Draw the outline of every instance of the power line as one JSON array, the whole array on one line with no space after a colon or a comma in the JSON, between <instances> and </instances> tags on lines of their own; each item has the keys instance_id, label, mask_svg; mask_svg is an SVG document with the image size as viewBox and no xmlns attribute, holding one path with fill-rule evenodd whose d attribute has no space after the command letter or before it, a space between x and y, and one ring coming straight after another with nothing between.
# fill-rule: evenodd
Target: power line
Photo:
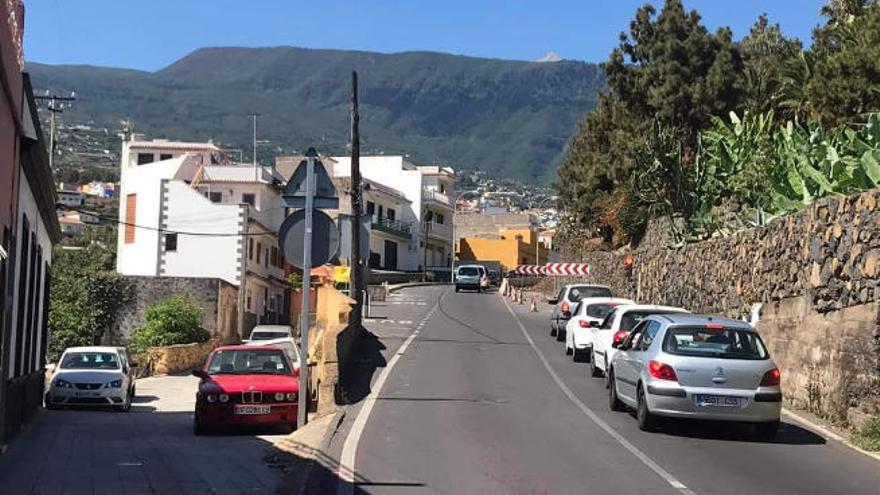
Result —
<instances>
[{"instance_id":1,"label":"power line","mask_svg":"<svg viewBox=\"0 0 880 495\"><path fill-rule=\"evenodd\" d=\"M59 204L55 206L62 210L72 211L91 216L96 217L100 220L111 222L121 225L169 234L173 234L193 236L212 237L229 237L252 236L277 236L277 232L255 233L225 233L205 232L185 231L164 229L157 227L141 225L120 220L101 215L94 212L82 210Z\"/></svg>"}]
</instances>

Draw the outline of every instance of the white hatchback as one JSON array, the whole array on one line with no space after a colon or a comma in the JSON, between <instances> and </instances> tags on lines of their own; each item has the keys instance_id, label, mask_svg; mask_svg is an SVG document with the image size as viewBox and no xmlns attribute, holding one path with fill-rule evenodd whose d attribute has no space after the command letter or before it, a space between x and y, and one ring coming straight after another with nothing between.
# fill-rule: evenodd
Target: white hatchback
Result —
<instances>
[{"instance_id":1,"label":"white hatchback","mask_svg":"<svg viewBox=\"0 0 880 495\"><path fill-rule=\"evenodd\" d=\"M64 351L54 372L45 399L46 407L51 409L63 406L89 406L94 407L111 406L118 411L126 411L130 410L134 389L134 382L128 361L117 347L99 347L73 347Z\"/></svg>"},{"instance_id":2,"label":"white hatchback","mask_svg":"<svg viewBox=\"0 0 880 495\"><path fill-rule=\"evenodd\" d=\"M622 298L594 297L583 299L576 305L571 317L566 324L565 335L565 349L566 355L572 355L572 359L577 363L591 356L593 345L593 335L590 327L598 327L611 310L620 305L631 305L636 303L632 300Z\"/></svg>"},{"instance_id":3,"label":"white hatchback","mask_svg":"<svg viewBox=\"0 0 880 495\"><path fill-rule=\"evenodd\" d=\"M621 305L613 308L598 327L591 327L593 348L590 360L591 376L600 377L604 375L615 351L611 343L619 343L623 341L636 324L648 316L655 314L667 314L690 313L684 308L655 305Z\"/></svg>"}]
</instances>

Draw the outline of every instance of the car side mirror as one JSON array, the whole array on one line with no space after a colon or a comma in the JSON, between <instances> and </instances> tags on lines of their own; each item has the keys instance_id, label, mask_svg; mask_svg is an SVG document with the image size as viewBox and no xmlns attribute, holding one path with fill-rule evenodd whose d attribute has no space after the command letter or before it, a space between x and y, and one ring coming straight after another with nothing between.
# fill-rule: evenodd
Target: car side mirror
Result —
<instances>
[{"instance_id":1,"label":"car side mirror","mask_svg":"<svg viewBox=\"0 0 880 495\"><path fill-rule=\"evenodd\" d=\"M193 370L192 371L192 375L202 379L208 379L208 373L202 369L195 369Z\"/></svg>"}]
</instances>

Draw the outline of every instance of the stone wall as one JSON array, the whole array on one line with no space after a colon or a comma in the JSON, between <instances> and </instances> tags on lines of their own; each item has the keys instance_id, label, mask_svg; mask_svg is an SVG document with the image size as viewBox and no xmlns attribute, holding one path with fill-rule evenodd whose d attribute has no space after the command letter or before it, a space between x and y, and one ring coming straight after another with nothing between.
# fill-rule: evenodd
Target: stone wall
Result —
<instances>
[{"instance_id":1,"label":"stone wall","mask_svg":"<svg viewBox=\"0 0 880 495\"><path fill-rule=\"evenodd\" d=\"M668 226L661 222L653 223L639 245L617 252L571 252L562 255L568 261L584 261L591 265L591 280L610 286L618 294L644 302L684 307L697 312L745 318L756 303L762 306L758 328L784 372L786 396L791 405L803 407L840 422L852 421L853 411L873 412L880 408L880 338L877 305L880 300L880 213L877 209L878 189L849 197L828 197L797 213L776 220L765 226L741 231L731 235L671 249L667 238ZM632 254L636 265L631 274L623 266L623 255Z\"/></svg>"},{"instance_id":2,"label":"stone wall","mask_svg":"<svg viewBox=\"0 0 880 495\"><path fill-rule=\"evenodd\" d=\"M146 308L167 297L176 294L181 294L195 301L203 310L202 327L225 342L237 342L237 288L220 279L210 278L175 277L123 276L133 287L133 301L121 309L119 318L106 338L108 344L126 344L135 327L143 326Z\"/></svg>"},{"instance_id":3,"label":"stone wall","mask_svg":"<svg viewBox=\"0 0 880 495\"><path fill-rule=\"evenodd\" d=\"M197 368L201 368L212 351L220 345L216 339L201 343L183 344L150 348L148 352L148 365L150 372L154 375L161 375L185 373Z\"/></svg>"}]
</instances>

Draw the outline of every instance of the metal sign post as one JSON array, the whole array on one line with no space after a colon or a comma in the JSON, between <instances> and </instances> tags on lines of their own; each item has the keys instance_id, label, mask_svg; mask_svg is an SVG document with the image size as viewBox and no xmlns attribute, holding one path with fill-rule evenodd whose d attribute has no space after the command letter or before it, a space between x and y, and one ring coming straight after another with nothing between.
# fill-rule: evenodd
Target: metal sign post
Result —
<instances>
[{"instance_id":1,"label":"metal sign post","mask_svg":"<svg viewBox=\"0 0 880 495\"><path fill-rule=\"evenodd\" d=\"M308 375L309 371L308 362L310 311L310 285L311 273L312 229L314 194L314 157L309 155L306 159L307 165L306 178L305 217L305 231L303 241L303 266L302 289L302 302L300 320L301 337L300 354L300 367L299 386L297 428L302 428L307 421Z\"/></svg>"}]
</instances>

